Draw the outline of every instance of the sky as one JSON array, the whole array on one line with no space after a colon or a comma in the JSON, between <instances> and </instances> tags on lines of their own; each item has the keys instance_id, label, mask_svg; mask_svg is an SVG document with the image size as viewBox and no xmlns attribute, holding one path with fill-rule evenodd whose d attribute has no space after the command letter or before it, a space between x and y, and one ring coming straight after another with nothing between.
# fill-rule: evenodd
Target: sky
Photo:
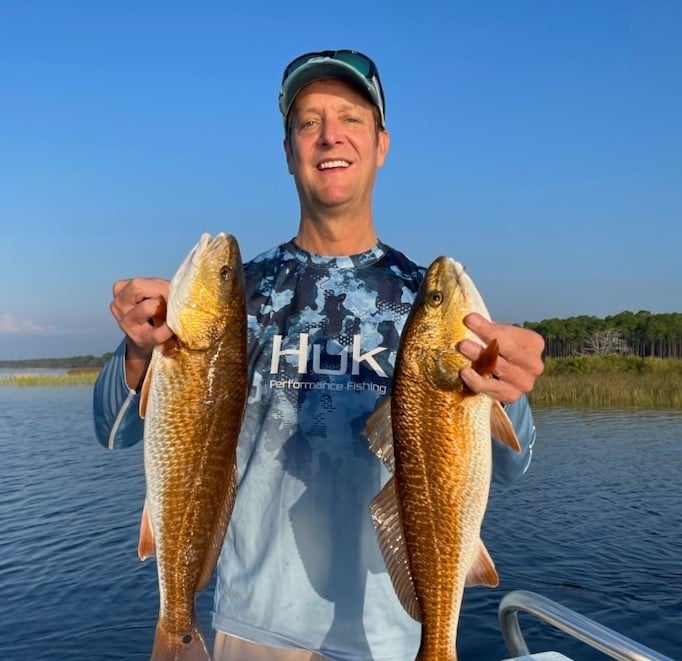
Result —
<instances>
[{"instance_id":1,"label":"sky","mask_svg":"<svg viewBox=\"0 0 682 661\"><path fill-rule=\"evenodd\" d=\"M171 276L203 232L235 234L245 260L295 236L299 212L294 185L285 165L277 97L283 67L296 56L312 50L354 48L375 59L384 86L391 149L374 191L374 218L379 237L425 266L442 253L463 262L497 321L517 323L585 314L603 317L625 311L680 312L682 272L682 4L676 0L462 0L323 3L173 1L0 0L0 360L97 355L113 350L123 336L109 310L113 281L134 276Z\"/></svg>"}]
</instances>

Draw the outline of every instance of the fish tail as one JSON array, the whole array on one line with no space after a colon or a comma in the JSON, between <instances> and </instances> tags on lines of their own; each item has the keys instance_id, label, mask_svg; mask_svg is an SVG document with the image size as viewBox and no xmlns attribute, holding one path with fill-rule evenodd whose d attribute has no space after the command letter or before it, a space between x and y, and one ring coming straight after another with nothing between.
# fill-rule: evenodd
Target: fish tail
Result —
<instances>
[{"instance_id":1,"label":"fish tail","mask_svg":"<svg viewBox=\"0 0 682 661\"><path fill-rule=\"evenodd\" d=\"M164 628L161 620L157 624L153 648L150 661L210 661L210 656L195 616L193 617L191 629L183 634L171 633Z\"/></svg>"}]
</instances>

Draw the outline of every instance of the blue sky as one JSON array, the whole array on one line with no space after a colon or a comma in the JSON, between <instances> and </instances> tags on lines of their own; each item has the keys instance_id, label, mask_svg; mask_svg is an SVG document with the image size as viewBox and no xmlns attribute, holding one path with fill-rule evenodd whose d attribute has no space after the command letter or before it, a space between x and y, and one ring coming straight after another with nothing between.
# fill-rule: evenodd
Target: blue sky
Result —
<instances>
[{"instance_id":1,"label":"blue sky","mask_svg":"<svg viewBox=\"0 0 682 661\"><path fill-rule=\"evenodd\" d=\"M386 92L391 151L377 182L374 211L379 236L424 265L444 253L466 264L496 320L514 322L587 314L601 317L625 310L682 311L680 247L682 240L682 4L674 0L541 0L332 3L236 2L118 2L5 0L0 10L0 359L101 354L114 348L122 336L108 310L113 280L138 275L170 276L202 232L228 231L238 236L245 259L294 236L298 220L297 197L283 158L281 121L276 102L282 68L296 55L317 49L356 48L376 60Z\"/></svg>"}]
</instances>

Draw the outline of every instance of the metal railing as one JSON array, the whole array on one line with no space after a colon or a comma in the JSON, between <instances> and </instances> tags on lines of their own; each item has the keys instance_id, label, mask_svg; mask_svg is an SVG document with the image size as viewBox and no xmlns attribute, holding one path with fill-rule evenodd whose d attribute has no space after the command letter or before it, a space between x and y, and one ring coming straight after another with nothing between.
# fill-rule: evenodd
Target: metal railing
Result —
<instances>
[{"instance_id":1,"label":"metal railing","mask_svg":"<svg viewBox=\"0 0 682 661\"><path fill-rule=\"evenodd\" d=\"M499 607L499 624L506 645L510 653L515 656L528 655L529 651L519 625L518 612L523 611L531 614L557 628L578 640L604 653L612 658L624 661L674 661L669 657L665 656L630 639L574 611L538 594L522 590L515 590L504 596Z\"/></svg>"}]
</instances>

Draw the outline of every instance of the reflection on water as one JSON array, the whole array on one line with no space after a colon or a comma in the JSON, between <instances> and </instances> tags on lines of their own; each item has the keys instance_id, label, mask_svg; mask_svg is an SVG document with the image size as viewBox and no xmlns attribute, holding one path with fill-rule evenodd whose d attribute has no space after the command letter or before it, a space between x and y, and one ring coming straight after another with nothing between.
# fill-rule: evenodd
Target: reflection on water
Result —
<instances>
[{"instance_id":1,"label":"reflection on water","mask_svg":"<svg viewBox=\"0 0 682 661\"><path fill-rule=\"evenodd\" d=\"M682 467L682 416L678 413L593 413L555 410L536 412L539 439L530 471L516 486L494 488L483 534L500 573L501 585L498 589L476 588L467 591L459 638L460 658L502 659L507 655L497 628L497 607L502 594L514 588L532 589L578 610L674 658L682 658L682 608L678 591L682 583L682 499L678 480ZM138 660L148 659L158 608L155 562L140 563L136 554L138 526L144 491L141 447L111 453L95 443L92 426L89 388L0 388L0 632L2 636L2 659ZM604 658L579 644L573 645L560 633L522 616L522 625L532 651L552 648L581 659ZM199 613L203 628L209 632L212 594L210 589L199 598Z\"/></svg>"}]
</instances>

